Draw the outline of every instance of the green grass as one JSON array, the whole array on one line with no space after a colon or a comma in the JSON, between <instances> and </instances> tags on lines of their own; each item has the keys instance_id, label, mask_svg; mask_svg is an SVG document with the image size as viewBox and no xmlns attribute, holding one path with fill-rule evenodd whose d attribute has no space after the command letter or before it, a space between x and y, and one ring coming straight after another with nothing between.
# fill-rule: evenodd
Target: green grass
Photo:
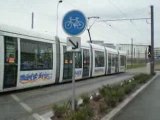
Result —
<instances>
[{"instance_id":1,"label":"green grass","mask_svg":"<svg viewBox=\"0 0 160 120\"><path fill-rule=\"evenodd\" d=\"M145 67L147 65L143 63L139 64L137 64L127 65L127 69L132 69L141 67Z\"/></svg>"}]
</instances>

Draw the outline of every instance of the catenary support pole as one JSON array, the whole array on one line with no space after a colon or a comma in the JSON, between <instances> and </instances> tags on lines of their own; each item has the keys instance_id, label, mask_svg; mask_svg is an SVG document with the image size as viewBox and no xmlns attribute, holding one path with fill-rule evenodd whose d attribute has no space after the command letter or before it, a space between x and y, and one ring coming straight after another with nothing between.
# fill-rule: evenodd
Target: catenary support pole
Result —
<instances>
[{"instance_id":1,"label":"catenary support pole","mask_svg":"<svg viewBox=\"0 0 160 120\"><path fill-rule=\"evenodd\" d=\"M151 74L154 74L154 7L152 4L150 8L151 8L151 72L150 70Z\"/></svg>"},{"instance_id":2,"label":"catenary support pole","mask_svg":"<svg viewBox=\"0 0 160 120\"><path fill-rule=\"evenodd\" d=\"M131 66L133 66L133 38L131 38Z\"/></svg>"}]
</instances>

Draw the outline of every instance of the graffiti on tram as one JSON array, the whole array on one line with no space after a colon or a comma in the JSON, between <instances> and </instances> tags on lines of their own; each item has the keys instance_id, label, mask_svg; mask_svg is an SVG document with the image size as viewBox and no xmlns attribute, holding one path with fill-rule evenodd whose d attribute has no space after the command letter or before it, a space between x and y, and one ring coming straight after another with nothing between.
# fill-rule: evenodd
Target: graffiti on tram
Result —
<instances>
[{"instance_id":1,"label":"graffiti on tram","mask_svg":"<svg viewBox=\"0 0 160 120\"><path fill-rule=\"evenodd\" d=\"M50 72L45 72L47 71L43 72L29 72L21 73L20 78L20 83L24 84L29 83L37 82L38 81L42 81L51 80L52 78L52 73Z\"/></svg>"}]
</instances>

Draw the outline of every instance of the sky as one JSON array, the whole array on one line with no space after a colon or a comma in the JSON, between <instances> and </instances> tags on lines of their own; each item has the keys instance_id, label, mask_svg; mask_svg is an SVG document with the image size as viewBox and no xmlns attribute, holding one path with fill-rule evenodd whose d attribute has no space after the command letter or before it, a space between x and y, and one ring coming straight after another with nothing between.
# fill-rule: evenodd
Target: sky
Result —
<instances>
[{"instance_id":1,"label":"sky","mask_svg":"<svg viewBox=\"0 0 160 120\"><path fill-rule=\"evenodd\" d=\"M58 12L59 17L58 22L58 34L60 38L66 38L68 35L63 31L62 26L62 21L65 14L69 11L75 9L82 11L85 15L87 17L97 16L100 17L94 24L90 29L92 40L102 40L106 43L112 43L116 44L123 43L131 44L132 37L134 44L150 44L151 39L150 30L150 20L130 21L101 22L103 20L118 19L128 18L126 19L139 18L150 18L150 5L154 5L155 39L155 47L160 47L160 41L159 43L160 35L160 11L160 0L64 0L60 5L59 3ZM48 34L54 36L56 35L56 26L57 4L59 0L0 0L0 24L5 24L29 30L31 30L31 13L34 12L34 29L32 30L42 33ZM89 39L87 30L82 34L80 35L81 39L84 41L90 40ZM87 22L89 27L96 19L92 19Z\"/></svg>"}]
</instances>

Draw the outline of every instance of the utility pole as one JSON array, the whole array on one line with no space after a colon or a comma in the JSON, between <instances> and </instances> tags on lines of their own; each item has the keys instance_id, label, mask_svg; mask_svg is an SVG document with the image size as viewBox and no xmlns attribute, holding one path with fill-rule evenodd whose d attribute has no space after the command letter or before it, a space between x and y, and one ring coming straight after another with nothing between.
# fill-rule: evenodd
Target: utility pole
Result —
<instances>
[{"instance_id":1,"label":"utility pole","mask_svg":"<svg viewBox=\"0 0 160 120\"><path fill-rule=\"evenodd\" d=\"M131 66L133 66L133 38L131 38Z\"/></svg>"},{"instance_id":2,"label":"utility pole","mask_svg":"<svg viewBox=\"0 0 160 120\"><path fill-rule=\"evenodd\" d=\"M31 25L32 30L34 27L34 12L32 12Z\"/></svg>"},{"instance_id":3,"label":"utility pole","mask_svg":"<svg viewBox=\"0 0 160 120\"><path fill-rule=\"evenodd\" d=\"M154 7L152 4L150 8L151 8L151 62L150 66L151 64L151 70L150 68L151 71L150 72L153 76L154 72Z\"/></svg>"}]
</instances>

